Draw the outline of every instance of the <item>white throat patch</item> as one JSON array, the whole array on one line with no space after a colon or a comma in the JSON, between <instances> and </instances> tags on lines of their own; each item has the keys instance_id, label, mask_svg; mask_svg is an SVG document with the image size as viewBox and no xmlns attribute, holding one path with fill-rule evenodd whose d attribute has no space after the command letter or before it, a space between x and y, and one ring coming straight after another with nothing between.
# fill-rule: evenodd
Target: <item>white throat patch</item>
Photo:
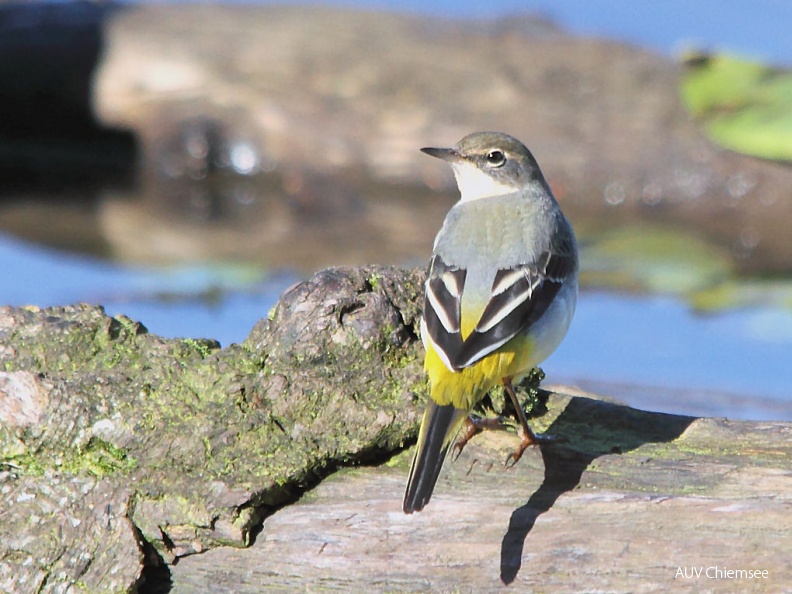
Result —
<instances>
[{"instance_id":1,"label":"white throat patch","mask_svg":"<svg viewBox=\"0 0 792 594\"><path fill-rule=\"evenodd\" d=\"M518 190L514 185L501 183L470 162L462 160L452 163L452 166L461 196L461 201L469 201L513 193Z\"/></svg>"}]
</instances>

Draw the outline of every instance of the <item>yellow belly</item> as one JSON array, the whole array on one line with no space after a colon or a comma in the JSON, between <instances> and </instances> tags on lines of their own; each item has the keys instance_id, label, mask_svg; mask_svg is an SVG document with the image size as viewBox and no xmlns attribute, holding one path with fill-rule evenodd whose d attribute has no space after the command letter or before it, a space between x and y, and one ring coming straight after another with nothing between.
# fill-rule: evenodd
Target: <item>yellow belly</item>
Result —
<instances>
[{"instance_id":1,"label":"yellow belly","mask_svg":"<svg viewBox=\"0 0 792 594\"><path fill-rule=\"evenodd\" d=\"M504 378L518 378L526 374L535 365L532 360L533 342L530 338L517 336L499 349L470 366L454 373L447 368L429 340L424 365L430 379L432 400L440 405L452 404L457 408L469 410L486 395L489 390Z\"/></svg>"}]
</instances>

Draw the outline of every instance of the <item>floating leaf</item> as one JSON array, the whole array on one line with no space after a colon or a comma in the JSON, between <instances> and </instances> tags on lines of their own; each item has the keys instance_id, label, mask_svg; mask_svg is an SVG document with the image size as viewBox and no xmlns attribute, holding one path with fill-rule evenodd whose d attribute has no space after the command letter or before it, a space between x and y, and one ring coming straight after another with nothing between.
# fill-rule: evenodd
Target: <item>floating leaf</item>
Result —
<instances>
[{"instance_id":1,"label":"floating leaf","mask_svg":"<svg viewBox=\"0 0 792 594\"><path fill-rule=\"evenodd\" d=\"M756 62L728 55L688 57L685 61L685 72L681 86L681 96L687 108L693 116L701 121L712 140L729 149L742 153L770 159L792 161L792 72L767 66Z\"/></svg>"}]
</instances>

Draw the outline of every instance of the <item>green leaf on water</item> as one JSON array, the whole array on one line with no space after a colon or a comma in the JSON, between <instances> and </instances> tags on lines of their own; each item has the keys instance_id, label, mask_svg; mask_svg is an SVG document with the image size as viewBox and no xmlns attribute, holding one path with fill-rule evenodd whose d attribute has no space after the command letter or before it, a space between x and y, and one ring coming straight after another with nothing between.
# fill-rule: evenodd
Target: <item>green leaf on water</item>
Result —
<instances>
[{"instance_id":1,"label":"green leaf on water","mask_svg":"<svg viewBox=\"0 0 792 594\"><path fill-rule=\"evenodd\" d=\"M693 116L702 122L708 135L714 142L737 152L770 159L792 161L792 72L730 55L690 56L685 61L685 68L680 91L684 104Z\"/></svg>"}]
</instances>

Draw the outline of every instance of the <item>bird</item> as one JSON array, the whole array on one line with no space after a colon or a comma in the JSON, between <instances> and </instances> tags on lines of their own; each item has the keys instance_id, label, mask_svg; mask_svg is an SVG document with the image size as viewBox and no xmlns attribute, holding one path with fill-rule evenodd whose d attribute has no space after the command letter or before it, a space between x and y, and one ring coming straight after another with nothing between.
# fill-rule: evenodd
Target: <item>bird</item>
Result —
<instances>
[{"instance_id":1,"label":"bird","mask_svg":"<svg viewBox=\"0 0 792 594\"><path fill-rule=\"evenodd\" d=\"M425 349L424 368L430 383L429 401L425 409L403 501L403 511L407 514L422 510L429 501L451 444L467 421L468 428L454 447L459 451L484 423L478 424L469 417L474 406L498 383L503 385L514 406L519 422L520 445L507 460L507 465L516 463L526 448L551 437L533 434L512 387L559 346L571 323L577 303L579 261L577 244L573 228L562 212L531 151L515 137L499 132L475 132L464 137L452 148L421 148L422 152L450 163L461 197L450 210L435 240L424 287L424 310L419 329Z\"/></svg>"}]
</instances>

